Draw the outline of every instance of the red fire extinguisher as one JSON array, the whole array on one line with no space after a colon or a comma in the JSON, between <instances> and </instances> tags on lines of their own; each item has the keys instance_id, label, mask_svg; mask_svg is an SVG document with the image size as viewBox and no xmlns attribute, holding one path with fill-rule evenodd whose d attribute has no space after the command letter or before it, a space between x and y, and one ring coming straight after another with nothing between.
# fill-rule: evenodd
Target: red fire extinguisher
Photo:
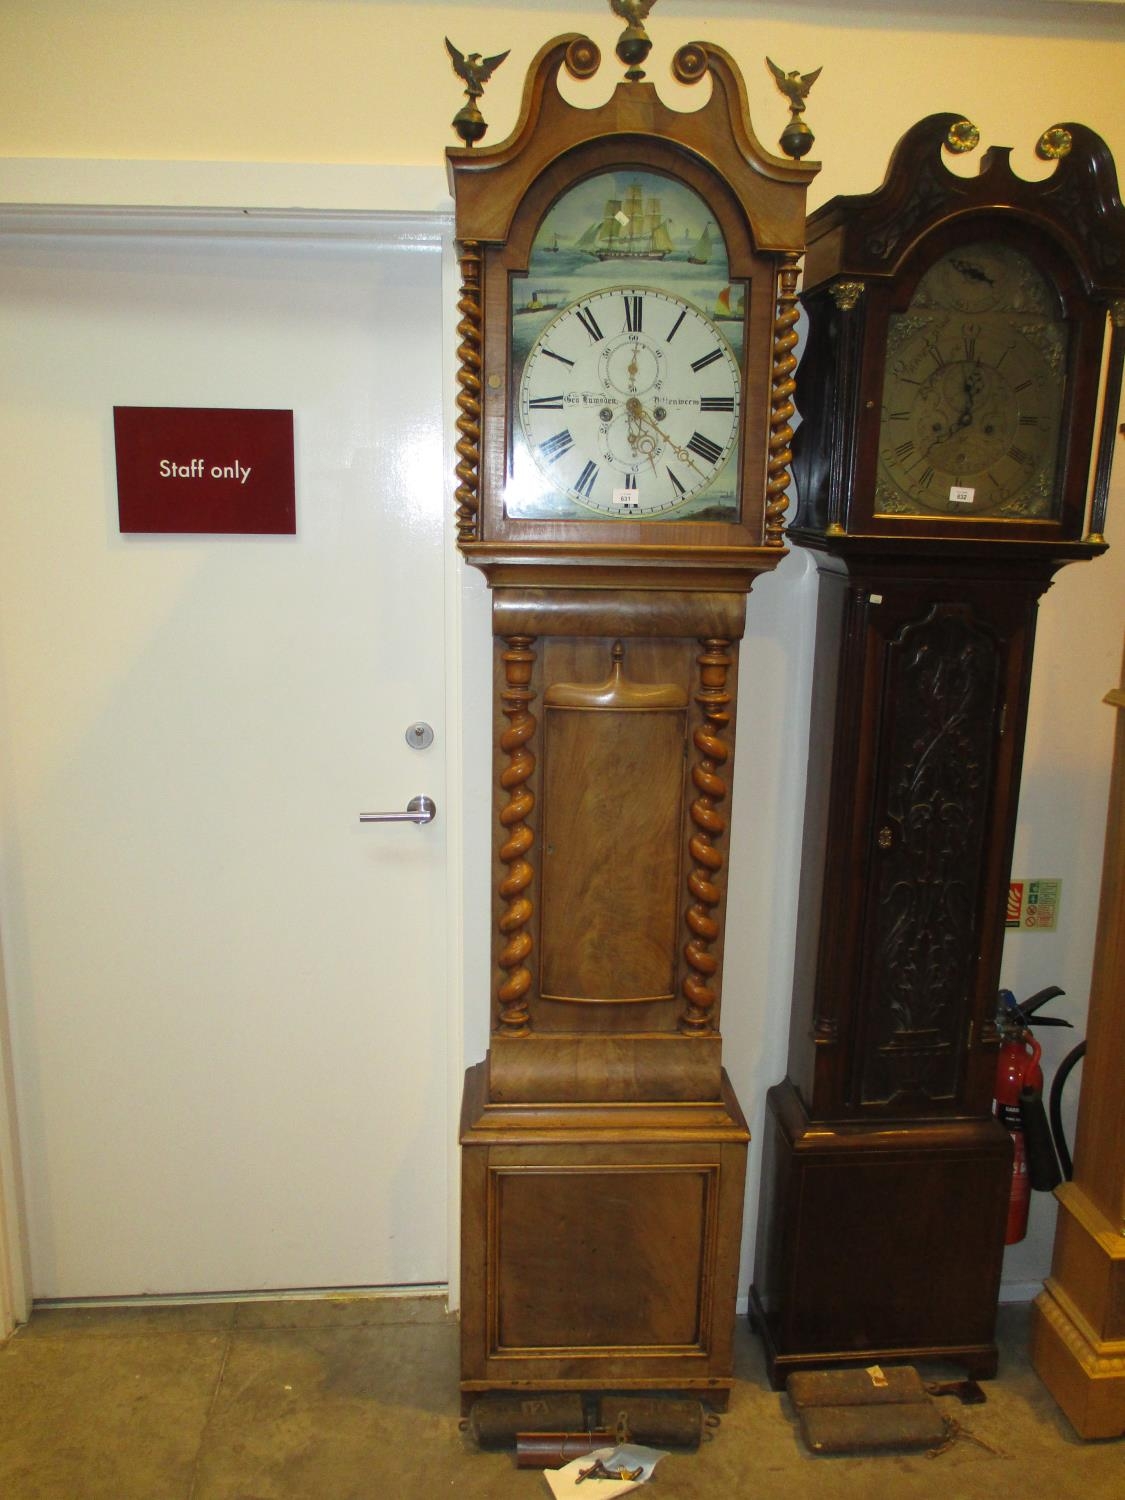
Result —
<instances>
[{"instance_id":1,"label":"red fire extinguisher","mask_svg":"<svg viewBox=\"0 0 1125 1500\"><path fill-rule=\"evenodd\" d=\"M998 1020L1001 1036L995 1088L995 1114L1012 1135L1013 1163L1005 1238L1006 1245L1021 1241L1027 1233L1031 1190L1050 1191L1062 1181L1042 1101L1043 1076L1040 1064L1042 1049L1030 1031L1033 1013L1039 1006L1064 992L1052 986L1019 1005L1010 991L1001 991ZM1038 1024L1066 1025L1070 1022L1046 1017L1037 1017Z\"/></svg>"}]
</instances>

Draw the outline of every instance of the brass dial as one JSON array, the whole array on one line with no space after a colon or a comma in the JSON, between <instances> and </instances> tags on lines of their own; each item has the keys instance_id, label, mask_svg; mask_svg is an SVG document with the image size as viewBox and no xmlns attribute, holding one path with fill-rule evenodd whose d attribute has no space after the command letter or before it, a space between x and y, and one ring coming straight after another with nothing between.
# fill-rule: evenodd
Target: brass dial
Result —
<instances>
[{"instance_id":1,"label":"brass dial","mask_svg":"<svg viewBox=\"0 0 1125 1500\"><path fill-rule=\"evenodd\" d=\"M906 312L890 317L883 389L875 505L876 513L1053 520L1061 503L1056 482L1065 380L1066 326L1044 277L1022 253L992 241L952 250L924 275Z\"/></svg>"}]
</instances>

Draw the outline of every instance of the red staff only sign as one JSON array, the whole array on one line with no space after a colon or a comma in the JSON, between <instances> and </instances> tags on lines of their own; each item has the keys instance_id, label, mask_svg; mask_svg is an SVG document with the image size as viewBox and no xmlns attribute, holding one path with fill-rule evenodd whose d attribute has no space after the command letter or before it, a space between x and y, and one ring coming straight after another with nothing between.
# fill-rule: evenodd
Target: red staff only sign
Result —
<instances>
[{"instance_id":1,"label":"red staff only sign","mask_svg":"<svg viewBox=\"0 0 1125 1500\"><path fill-rule=\"evenodd\" d=\"M295 532L293 417L292 410L264 409L114 407L114 422L120 529L123 533L291 534Z\"/></svg>"}]
</instances>

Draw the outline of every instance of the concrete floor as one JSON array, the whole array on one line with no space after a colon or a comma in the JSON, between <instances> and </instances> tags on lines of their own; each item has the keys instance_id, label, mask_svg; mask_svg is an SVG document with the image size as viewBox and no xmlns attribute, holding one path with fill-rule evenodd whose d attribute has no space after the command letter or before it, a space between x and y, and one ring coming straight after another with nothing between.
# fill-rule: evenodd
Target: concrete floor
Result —
<instances>
[{"instance_id":1,"label":"concrete floor","mask_svg":"<svg viewBox=\"0 0 1125 1500\"><path fill-rule=\"evenodd\" d=\"M472 1452L458 1428L457 1325L436 1298L365 1297L188 1304L169 1307L43 1309L0 1350L0 1495L5 1500L398 1500L447 1495L473 1500L549 1496L541 1473L517 1470L511 1455ZM673 1454L661 1463L647 1491L656 1500L727 1500L732 1497L996 1500L1121 1499L1125 1494L1125 1440L1087 1444L1078 1439L1031 1369L1026 1356L1027 1308L1001 1310L1002 1373L987 1385L987 1405L962 1408L950 1397L940 1403L989 1448L962 1438L941 1455L886 1455L865 1459L812 1457L803 1449L786 1397L768 1390L757 1343L740 1319L736 1391L714 1439L695 1454ZM956 1370L924 1368L923 1377L955 1376Z\"/></svg>"}]
</instances>

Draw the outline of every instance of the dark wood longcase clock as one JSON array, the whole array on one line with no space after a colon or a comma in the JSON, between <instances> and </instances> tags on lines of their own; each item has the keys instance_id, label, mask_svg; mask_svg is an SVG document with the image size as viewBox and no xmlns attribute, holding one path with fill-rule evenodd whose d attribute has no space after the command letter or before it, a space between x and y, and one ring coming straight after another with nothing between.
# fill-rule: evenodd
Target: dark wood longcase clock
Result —
<instances>
[{"instance_id":1,"label":"dark wood longcase clock","mask_svg":"<svg viewBox=\"0 0 1125 1500\"><path fill-rule=\"evenodd\" d=\"M562 68L578 81L596 72L599 52L587 37L566 35L544 46L529 70L519 124L505 143L448 151L461 262L458 545L491 586L494 639L493 995L489 1056L467 1073L463 1109L462 1396L498 1389L686 1389L725 1404L729 1385L748 1129L722 1066L719 1023L738 648L751 581L780 560L788 475L797 262L803 244L805 189L816 167L766 153L751 132L742 79L726 54L707 43L680 48L673 69L683 83L710 76L710 100L694 114L665 107L639 67L646 50L631 27L618 51L630 70L604 105L570 105L557 87Z\"/></svg>"},{"instance_id":2,"label":"dark wood longcase clock","mask_svg":"<svg viewBox=\"0 0 1125 1500\"><path fill-rule=\"evenodd\" d=\"M869 195L835 199L810 217L803 298L810 322L796 393L803 419L793 447L800 506L789 537L812 551L819 571L814 696L788 1077L769 1093L751 1317L763 1336L774 1381L799 1367L888 1358L948 1357L985 1376L996 1371L994 1329L1011 1161L1009 1137L991 1115L997 1040L995 1013L1038 601L1059 566L1100 553L1123 352L1125 227L1112 160L1102 140L1081 125L1054 126L1039 145L1057 163L1050 177L1029 183L1011 172L1006 149L986 152L976 177L951 173L942 152L973 148L977 132L954 114L923 119L897 145L884 185ZM1095 442L1100 386L1106 412Z\"/></svg>"}]
</instances>

